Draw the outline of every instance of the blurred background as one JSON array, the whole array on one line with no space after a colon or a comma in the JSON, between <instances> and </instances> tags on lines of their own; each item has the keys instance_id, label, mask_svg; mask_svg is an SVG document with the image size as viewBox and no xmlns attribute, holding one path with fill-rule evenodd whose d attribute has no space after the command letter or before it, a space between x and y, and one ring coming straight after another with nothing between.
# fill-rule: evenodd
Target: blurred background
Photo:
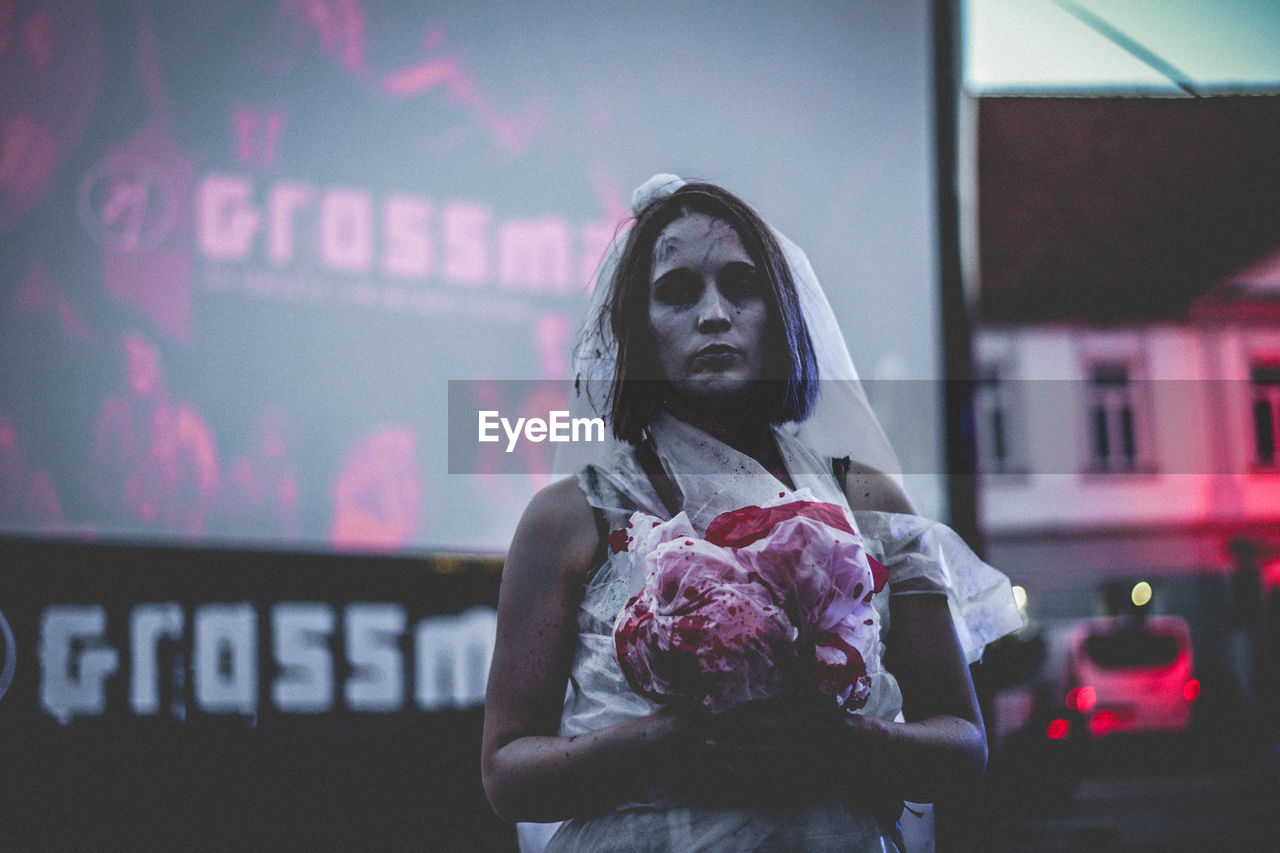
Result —
<instances>
[{"instance_id":1,"label":"blurred background","mask_svg":"<svg viewBox=\"0 0 1280 853\"><path fill-rule=\"evenodd\" d=\"M971 355L977 519L989 561L1011 574L1029 620L1026 630L990 649L978 675L993 752L984 800L972 822L1000 850L1267 848L1273 835L1280 689L1280 599L1271 593L1280 578L1280 480L1276 456L1280 190L1280 9L1267 3L971 1L962 5L962 90L957 103L958 257L973 329Z\"/></svg>"},{"instance_id":2,"label":"blurred background","mask_svg":"<svg viewBox=\"0 0 1280 853\"><path fill-rule=\"evenodd\" d=\"M0 791L0 839L51 846L367 846L511 849L513 835L490 814L478 787L478 735L502 554L527 499L550 479L545 445L524 447L520 475L482 457L468 474L448 473L448 386L461 379L480 402L525 387L521 413L558 407L550 380L564 380L597 263L628 211L630 189L659 170L725 184L810 254L923 514L947 520L1018 584L1030 623L977 669L993 750L987 790L939 815L940 849L1126 849L1212 839L1244 842L1266 828L1261 804L1274 782L1278 618L1269 592L1280 577L1280 12L1270 2L983 0L777 4L414 3L317 0L218 3L0 2Z\"/></svg>"}]
</instances>

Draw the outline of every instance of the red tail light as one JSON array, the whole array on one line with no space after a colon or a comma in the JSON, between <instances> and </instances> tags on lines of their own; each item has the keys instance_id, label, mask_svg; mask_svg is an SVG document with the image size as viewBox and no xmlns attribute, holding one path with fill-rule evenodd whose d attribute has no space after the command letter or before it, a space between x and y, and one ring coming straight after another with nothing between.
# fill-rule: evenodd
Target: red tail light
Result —
<instances>
[{"instance_id":1,"label":"red tail light","mask_svg":"<svg viewBox=\"0 0 1280 853\"><path fill-rule=\"evenodd\" d=\"M1068 692L1066 699L1066 706L1086 714L1096 706L1097 696L1095 688L1091 686L1076 687Z\"/></svg>"},{"instance_id":2,"label":"red tail light","mask_svg":"<svg viewBox=\"0 0 1280 853\"><path fill-rule=\"evenodd\" d=\"M1102 736L1124 727L1132 722L1134 718L1134 712L1129 709L1105 709L1099 711L1089 719L1090 732L1095 736Z\"/></svg>"},{"instance_id":3,"label":"red tail light","mask_svg":"<svg viewBox=\"0 0 1280 853\"><path fill-rule=\"evenodd\" d=\"M1051 721L1048 725L1046 731L1046 736L1050 739L1055 740L1059 740L1067 738L1070 732L1070 724L1068 720L1062 718L1058 718Z\"/></svg>"},{"instance_id":4,"label":"red tail light","mask_svg":"<svg viewBox=\"0 0 1280 853\"><path fill-rule=\"evenodd\" d=\"M1198 680L1194 678L1187 681L1184 686L1182 691L1182 695L1185 701L1190 702L1194 701L1200 694L1201 690L1201 686Z\"/></svg>"}]
</instances>

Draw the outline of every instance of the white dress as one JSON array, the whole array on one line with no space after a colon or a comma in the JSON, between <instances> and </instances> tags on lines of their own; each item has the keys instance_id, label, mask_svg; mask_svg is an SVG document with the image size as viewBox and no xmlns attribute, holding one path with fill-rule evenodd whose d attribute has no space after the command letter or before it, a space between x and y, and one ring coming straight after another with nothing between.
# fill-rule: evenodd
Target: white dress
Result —
<instances>
[{"instance_id":1,"label":"white dress","mask_svg":"<svg viewBox=\"0 0 1280 853\"><path fill-rule=\"evenodd\" d=\"M693 851L792 850L895 851L891 827L882 826L870 811L837 798L775 809L686 803L658 788L601 816L565 821L550 839L547 851ZM853 516L868 550L889 570L889 584L873 601L881 621L881 637L887 635L890 595L948 594L961 644L970 660L976 660L985 644L1023 626L1006 577L980 561L951 529L918 516L860 511ZM578 615L579 636L560 726L562 737L594 731L631 718L654 713L660 706L630 689L615 659L612 630L617 614L644 582L633 570L627 551L613 554L588 580ZM700 534L717 514L751 504L762 504L790 490L755 461L695 428L664 413L651 426L656 453L683 496L683 508ZM631 449L617 453L607 467L588 465L578 476L590 504L602 511L611 530L623 527L636 509L664 518L669 515ZM782 428L775 428L779 449L796 490L808 488L816 500L848 506L827 460L814 455ZM901 696L894 676L884 671L873 683L871 700L861 712L887 720L901 719Z\"/></svg>"}]
</instances>

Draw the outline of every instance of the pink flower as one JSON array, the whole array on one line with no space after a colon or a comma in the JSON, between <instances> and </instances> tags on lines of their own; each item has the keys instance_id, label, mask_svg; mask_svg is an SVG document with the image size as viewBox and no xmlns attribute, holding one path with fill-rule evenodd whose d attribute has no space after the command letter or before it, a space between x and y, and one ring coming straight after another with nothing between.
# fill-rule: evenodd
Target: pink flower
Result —
<instances>
[{"instance_id":1,"label":"pink flower","mask_svg":"<svg viewBox=\"0 0 1280 853\"><path fill-rule=\"evenodd\" d=\"M709 525L706 538L713 543L728 547L742 547L758 540L769 534L777 523L793 517L810 517L838 530L854 533L851 521L843 508L832 504L809 501L794 500L783 504L772 504L766 507L751 505L718 515Z\"/></svg>"},{"instance_id":2,"label":"pink flower","mask_svg":"<svg viewBox=\"0 0 1280 853\"><path fill-rule=\"evenodd\" d=\"M815 656L814 677L816 685L821 692L835 697L843 707L855 710L864 707L870 697L872 677L864 651L868 649L878 649L878 626L872 617L860 618L847 616L831 629L819 633L815 642Z\"/></svg>"},{"instance_id":3,"label":"pink flower","mask_svg":"<svg viewBox=\"0 0 1280 853\"><path fill-rule=\"evenodd\" d=\"M697 537L683 512L664 524L638 512L628 526L625 546L646 578L644 588L626 604L615 625L615 648L622 670L635 691L659 700L688 699L716 712L748 700L773 697L792 685L807 683L850 707L861 707L869 697L871 677L878 668L878 620L871 605L872 595L885 584L873 568L845 508L805 499L803 493L762 507L751 506L720 515L710 523L707 538Z\"/></svg>"},{"instance_id":4,"label":"pink flower","mask_svg":"<svg viewBox=\"0 0 1280 853\"><path fill-rule=\"evenodd\" d=\"M680 577L669 576L654 590L647 589L628 603L614 632L617 655L629 682L637 692L661 700L682 698L699 702L714 713L745 701L777 695L783 689L785 672L793 668L795 630L781 609L772 604L766 591L753 583L735 583L692 567Z\"/></svg>"}]
</instances>

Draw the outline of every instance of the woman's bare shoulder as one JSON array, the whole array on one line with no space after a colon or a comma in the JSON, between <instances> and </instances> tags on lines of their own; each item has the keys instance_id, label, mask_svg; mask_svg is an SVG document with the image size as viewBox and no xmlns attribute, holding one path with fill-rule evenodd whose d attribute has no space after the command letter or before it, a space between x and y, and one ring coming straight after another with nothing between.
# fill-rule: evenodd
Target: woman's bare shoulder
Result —
<instances>
[{"instance_id":1,"label":"woman's bare shoulder","mask_svg":"<svg viewBox=\"0 0 1280 853\"><path fill-rule=\"evenodd\" d=\"M599 537L592 509L576 478L571 476L552 483L535 494L525 511L517 528L508 559L509 565L514 559L573 573L586 572L599 545Z\"/></svg>"},{"instance_id":2,"label":"woman's bare shoulder","mask_svg":"<svg viewBox=\"0 0 1280 853\"><path fill-rule=\"evenodd\" d=\"M918 511L897 480L890 475L870 467L854 462L848 472L845 487L846 497L853 511L865 511L869 510L898 513L917 514Z\"/></svg>"},{"instance_id":3,"label":"woman's bare shoulder","mask_svg":"<svg viewBox=\"0 0 1280 853\"><path fill-rule=\"evenodd\" d=\"M576 476L569 476L556 481L540 489L531 500L524 517L542 526L551 526L561 533L585 526L594 531L593 511L580 485Z\"/></svg>"}]
</instances>

